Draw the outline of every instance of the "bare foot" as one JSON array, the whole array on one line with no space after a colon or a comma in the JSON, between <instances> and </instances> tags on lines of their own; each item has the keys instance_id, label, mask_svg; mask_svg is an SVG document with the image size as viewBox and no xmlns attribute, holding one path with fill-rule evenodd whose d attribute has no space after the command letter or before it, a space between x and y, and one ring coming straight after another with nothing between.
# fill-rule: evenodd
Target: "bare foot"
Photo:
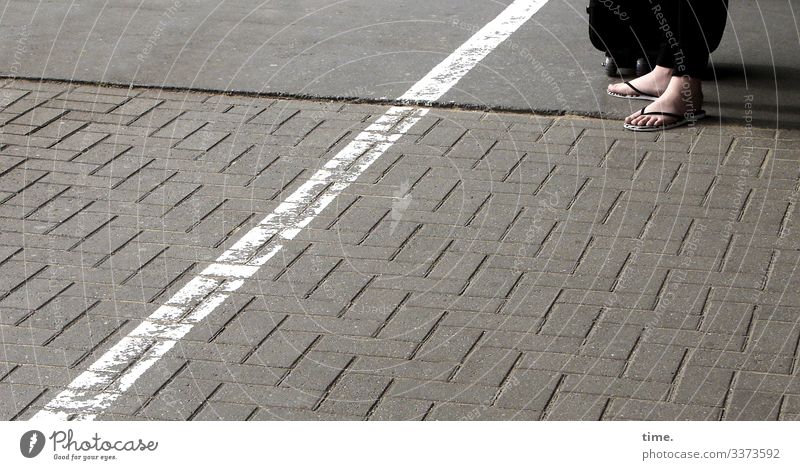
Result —
<instances>
[{"instance_id":1,"label":"bare foot","mask_svg":"<svg viewBox=\"0 0 800 470\"><path fill-rule=\"evenodd\" d=\"M650 72L629 82L635 87L643 93L655 96L660 96L666 89L670 81L672 74L672 68L657 66ZM624 83L616 83L608 86L608 91L616 94L635 97L640 95L636 91Z\"/></svg>"},{"instance_id":2,"label":"bare foot","mask_svg":"<svg viewBox=\"0 0 800 470\"><path fill-rule=\"evenodd\" d=\"M688 77L672 77L664 93L656 100L646 107L646 112L661 112L674 114L682 116L689 116L699 113L702 107L703 99L701 80ZM659 115L642 115L640 110L625 118L625 123L638 126L660 127L678 121L675 117Z\"/></svg>"}]
</instances>

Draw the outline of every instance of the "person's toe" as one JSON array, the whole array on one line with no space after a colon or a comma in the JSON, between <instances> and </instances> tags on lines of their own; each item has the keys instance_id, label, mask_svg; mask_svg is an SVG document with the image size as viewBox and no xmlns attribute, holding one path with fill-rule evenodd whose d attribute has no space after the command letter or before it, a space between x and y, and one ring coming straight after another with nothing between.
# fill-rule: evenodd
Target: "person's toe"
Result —
<instances>
[{"instance_id":1,"label":"person's toe","mask_svg":"<svg viewBox=\"0 0 800 470\"><path fill-rule=\"evenodd\" d=\"M608 85L608 92L627 96L631 96L631 90L628 89L628 87L621 83L617 83Z\"/></svg>"},{"instance_id":2,"label":"person's toe","mask_svg":"<svg viewBox=\"0 0 800 470\"><path fill-rule=\"evenodd\" d=\"M657 121L657 118L652 116L645 116L641 121L640 125L649 127L653 125L653 123Z\"/></svg>"},{"instance_id":3,"label":"person's toe","mask_svg":"<svg viewBox=\"0 0 800 470\"><path fill-rule=\"evenodd\" d=\"M636 112L630 115L625 118L625 123L632 124L638 119L641 118L641 111L636 111Z\"/></svg>"}]
</instances>

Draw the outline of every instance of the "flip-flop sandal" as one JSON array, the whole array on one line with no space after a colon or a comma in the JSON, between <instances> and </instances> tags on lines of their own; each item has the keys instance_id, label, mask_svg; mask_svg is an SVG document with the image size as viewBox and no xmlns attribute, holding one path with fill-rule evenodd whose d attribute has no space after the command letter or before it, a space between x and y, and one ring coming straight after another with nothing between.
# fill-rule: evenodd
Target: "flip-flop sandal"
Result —
<instances>
[{"instance_id":1,"label":"flip-flop sandal","mask_svg":"<svg viewBox=\"0 0 800 470\"><path fill-rule=\"evenodd\" d=\"M697 121L706 117L705 111L701 110L691 115L681 115L673 113L652 111L654 112L645 112L647 105L640 112L640 116L663 116L675 118L676 120L668 124L664 124L659 126L638 126L625 123L623 128L637 132L652 132L668 130L690 124L696 123Z\"/></svg>"},{"instance_id":2,"label":"flip-flop sandal","mask_svg":"<svg viewBox=\"0 0 800 470\"><path fill-rule=\"evenodd\" d=\"M638 94L636 95L628 95L607 91L608 95L615 97L627 99L632 99L643 100L654 101L659 97L641 91L634 86L630 82L626 81L622 83L629 87Z\"/></svg>"}]
</instances>

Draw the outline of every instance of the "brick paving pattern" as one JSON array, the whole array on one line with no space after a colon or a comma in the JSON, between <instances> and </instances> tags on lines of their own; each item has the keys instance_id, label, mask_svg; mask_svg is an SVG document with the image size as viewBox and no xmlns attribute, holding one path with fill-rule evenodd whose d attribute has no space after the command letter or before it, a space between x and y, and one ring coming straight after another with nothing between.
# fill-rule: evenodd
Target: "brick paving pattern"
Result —
<instances>
[{"instance_id":1,"label":"brick paving pattern","mask_svg":"<svg viewBox=\"0 0 800 470\"><path fill-rule=\"evenodd\" d=\"M713 125L653 134L627 133L616 121L434 109L225 303L197 326L98 419L235 420L375 419L478 420L796 420L800 415L798 348L800 325L798 189L800 182L800 132ZM4 80L0 98L0 420L27 420L101 355L261 219L387 108L382 106L12 80Z\"/></svg>"}]
</instances>

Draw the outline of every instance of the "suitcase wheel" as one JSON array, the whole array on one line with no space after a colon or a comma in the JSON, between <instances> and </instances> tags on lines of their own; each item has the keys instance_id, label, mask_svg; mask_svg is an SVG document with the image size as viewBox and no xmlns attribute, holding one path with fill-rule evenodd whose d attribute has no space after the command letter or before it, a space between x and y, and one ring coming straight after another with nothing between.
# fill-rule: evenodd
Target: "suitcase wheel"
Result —
<instances>
[{"instance_id":1,"label":"suitcase wheel","mask_svg":"<svg viewBox=\"0 0 800 470\"><path fill-rule=\"evenodd\" d=\"M652 69L649 62L647 58L639 58L636 62L635 70L636 76L641 76L649 73Z\"/></svg>"},{"instance_id":2,"label":"suitcase wheel","mask_svg":"<svg viewBox=\"0 0 800 470\"><path fill-rule=\"evenodd\" d=\"M616 63L613 58L607 55L604 59L602 65L604 68L606 73L608 77L613 77L618 75L618 68Z\"/></svg>"}]
</instances>

